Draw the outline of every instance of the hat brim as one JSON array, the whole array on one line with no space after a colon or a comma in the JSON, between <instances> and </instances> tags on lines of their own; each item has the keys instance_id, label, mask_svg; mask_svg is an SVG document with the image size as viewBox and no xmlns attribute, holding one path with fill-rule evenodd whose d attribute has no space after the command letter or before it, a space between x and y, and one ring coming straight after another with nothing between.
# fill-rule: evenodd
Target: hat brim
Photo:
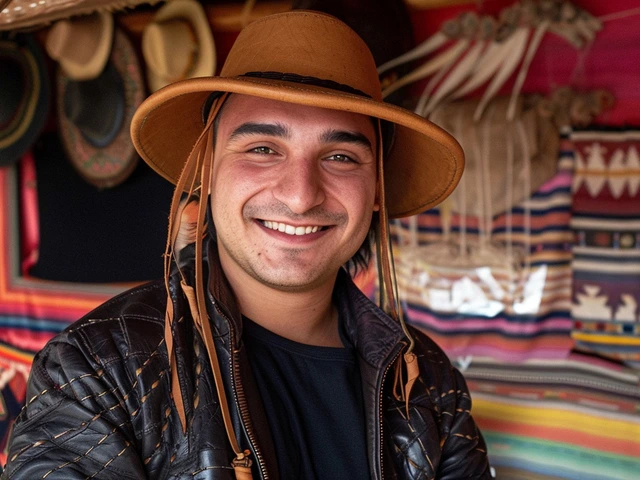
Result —
<instances>
[{"instance_id":1,"label":"hat brim","mask_svg":"<svg viewBox=\"0 0 640 480\"><path fill-rule=\"evenodd\" d=\"M59 130L68 158L78 173L88 182L99 188L111 188L125 181L137 166L138 156L129 135L129 126L135 111L144 99L144 87L141 68L133 45L122 29L115 28L114 33L114 45L109 59L123 78L125 89L125 110L122 125L110 144L102 148L91 145L82 134L80 129L64 114L64 93L70 80L62 69L58 69L57 78L58 116Z\"/></svg>"},{"instance_id":2,"label":"hat brim","mask_svg":"<svg viewBox=\"0 0 640 480\"><path fill-rule=\"evenodd\" d=\"M397 106L356 95L312 85L250 77L209 77L184 80L170 85L149 96L136 111L131 124L132 142L140 155L157 173L176 185L186 159L203 129L202 108L209 95L216 91L248 95L285 102L357 113L392 122L395 126L395 139L385 162L385 192L389 218L410 216L427 210L439 204L454 190L463 172L464 154L458 142L444 130L424 118Z\"/></svg>"},{"instance_id":3,"label":"hat brim","mask_svg":"<svg viewBox=\"0 0 640 480\"><path fill-rule=\"evenodd\" d=\"M51 98L50 83L44 55L36 39L30 34L19 34L14 41L0 41L0 57L13 58L23 64L29 88L21 109L16 116L16 121L3 128L7 130L0 130L0 167L13 164L32 146L44 128L48 117Z\"/></svg>"}]
</instances>

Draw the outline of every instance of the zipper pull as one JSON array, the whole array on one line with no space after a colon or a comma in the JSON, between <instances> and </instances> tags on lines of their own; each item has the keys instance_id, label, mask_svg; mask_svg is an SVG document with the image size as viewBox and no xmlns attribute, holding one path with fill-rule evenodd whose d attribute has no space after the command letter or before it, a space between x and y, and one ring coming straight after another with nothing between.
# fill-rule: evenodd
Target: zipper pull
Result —
<instances>
[{"instance_id":1,"label":"zipper pull","mask_svg":"<svg viewBox=\"0 0 640 480\"><path fill-rule=\"evenodd\" d=\"M407 381L404 387L405 405L407 417L409 420L409 398L411 390L416 380L419 376L419 368L417 358L415 354L411 352L404 354L404 360L406 365L407 373Z\"/></svg>"},{"instance_id":2,"label":"zipper pull","mask_svg":"<svg viewBox=\"0 0 640 480\"><path fill-rule=\"evenodd\" d=\"M238 452L236 458L233 459L232 464L235 474L237 480L252 480L251 466L252 466L253 461L249 458L250 452L249 450L244 450L244 452Z\"/></svg>"}]
</instances>

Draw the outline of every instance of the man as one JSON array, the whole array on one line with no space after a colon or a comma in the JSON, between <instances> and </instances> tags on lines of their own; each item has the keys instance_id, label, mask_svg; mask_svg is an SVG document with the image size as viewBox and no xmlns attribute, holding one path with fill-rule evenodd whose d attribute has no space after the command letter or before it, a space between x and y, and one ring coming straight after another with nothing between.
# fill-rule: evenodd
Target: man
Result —
<instances>
[{"instance_id":1,"label":"man","mask_svg":"<svg viewBox=\"0 0 640 480\"><path fill-rule=\"evenodd\" d=\"M450 193L462 173L462 153L455 140L429 122L402 109L382 103L374 61L361 38L334 17L313 12L295 11L258 20L242 30L219 77L193 79L173 84L149 97L134 116L131 133L139 153L156 171L176 184L170 218L165 281L144 285L110 300L50 342L34 361L25 408L15 426L5 478L169 478L173 479L282 478L399 478L490 479L485 443L471 416L471 402L463 380L434 342L405 325L396 302L386 218L413 214L435 205ZM383 313L356 288L342 266L368 263L372 219L377 239Z\"/></svg>"}]
</instances>

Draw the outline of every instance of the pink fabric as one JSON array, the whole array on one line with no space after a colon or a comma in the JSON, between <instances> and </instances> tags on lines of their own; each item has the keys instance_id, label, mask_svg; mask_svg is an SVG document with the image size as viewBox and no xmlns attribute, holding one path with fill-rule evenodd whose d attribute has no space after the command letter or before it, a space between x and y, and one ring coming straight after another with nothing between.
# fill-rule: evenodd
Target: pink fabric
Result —
<instances>
[{"instance_id":1,"label":"pink fabric","mask_svg":"<svg viewBox=\"0 0 640 480\"><path fill-rule=\"evenodd\" d=\"M613 108L600 115L594 123L610 125L640 124L640 67L637 60L640 56L640 43L638 33L640 14L618 19L606 20L607 16L620 12L640 7L635 0L576 0L572 2L595 16L604 18L603 27L591 45L581 51L577 50L564 39L551 33L546 34L531 64L522 93L546 93L559 86L568 85L581 90L601 88L609 89L617 99ZM516 2L506 0L483 0L478 10L476 2L446 8L417 10L412 12L416 42L421 42L438 30L444 21L454 18L462 12L470 11L497 16L502 9ZM510 93L515 75L504 86L502 93Z\"/></svg>"}]
</instances>

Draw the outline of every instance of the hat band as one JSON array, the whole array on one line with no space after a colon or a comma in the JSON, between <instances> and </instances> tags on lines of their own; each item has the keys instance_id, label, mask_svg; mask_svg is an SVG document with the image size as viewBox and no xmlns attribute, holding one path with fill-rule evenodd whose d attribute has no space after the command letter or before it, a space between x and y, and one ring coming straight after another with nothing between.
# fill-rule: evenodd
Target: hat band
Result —
<instances>
[{"instance_id":1,"label":"hat band","mask_svg":"<svg viewBox=\"0 0 640 480\"><path fill-rule=\"evenodd\" d=\"M240 77L251 77L307 84L339 91L356 95L371 99L371 96L351 86L330 80L322 79L311 76L307 76L291 73L285 73L270 71L257 71L246 73ZM381 120L382 134L382 138L386 156L391 148L393 141L395 130L395 125L391 122ZM217 91L207 101L203 110L203 123L206 123L207 114L214 98L220 95Z\"/></svg>"},{"instance_id":2,"label":"hat band","mask_svg":"<svg viewBox=\"0 0 640 480\"><path fill-rule=\"evenodd\" d=\"M240 76L247 77L252 77L291 82L297 83L308 84L320 87L341 91L369 98L373 98L371 96L353 87L330 80L321 79L316 77L299 75L300 74L275 72L271 71L264 72L260 71L248 72Z\"/></svg>"},{"instance_id":3,"label":"hat band","mask_svg":"<svg viewBox=\"0 0 640 480\"><path fill-rule=\"evenodd\" d=\"M305 76L292 73L285 73L270 71L255 71L253 72L247 72L239 77L246 77L259 78L305 84L336 90L368 98L372 98L371 96L353 87L333 81L310 76ZM211 93L203 105L201 111L203 124L206 124L209 112L214 100L221 96L223 92L216 91Z\"/></svg>"}]
</instances>

